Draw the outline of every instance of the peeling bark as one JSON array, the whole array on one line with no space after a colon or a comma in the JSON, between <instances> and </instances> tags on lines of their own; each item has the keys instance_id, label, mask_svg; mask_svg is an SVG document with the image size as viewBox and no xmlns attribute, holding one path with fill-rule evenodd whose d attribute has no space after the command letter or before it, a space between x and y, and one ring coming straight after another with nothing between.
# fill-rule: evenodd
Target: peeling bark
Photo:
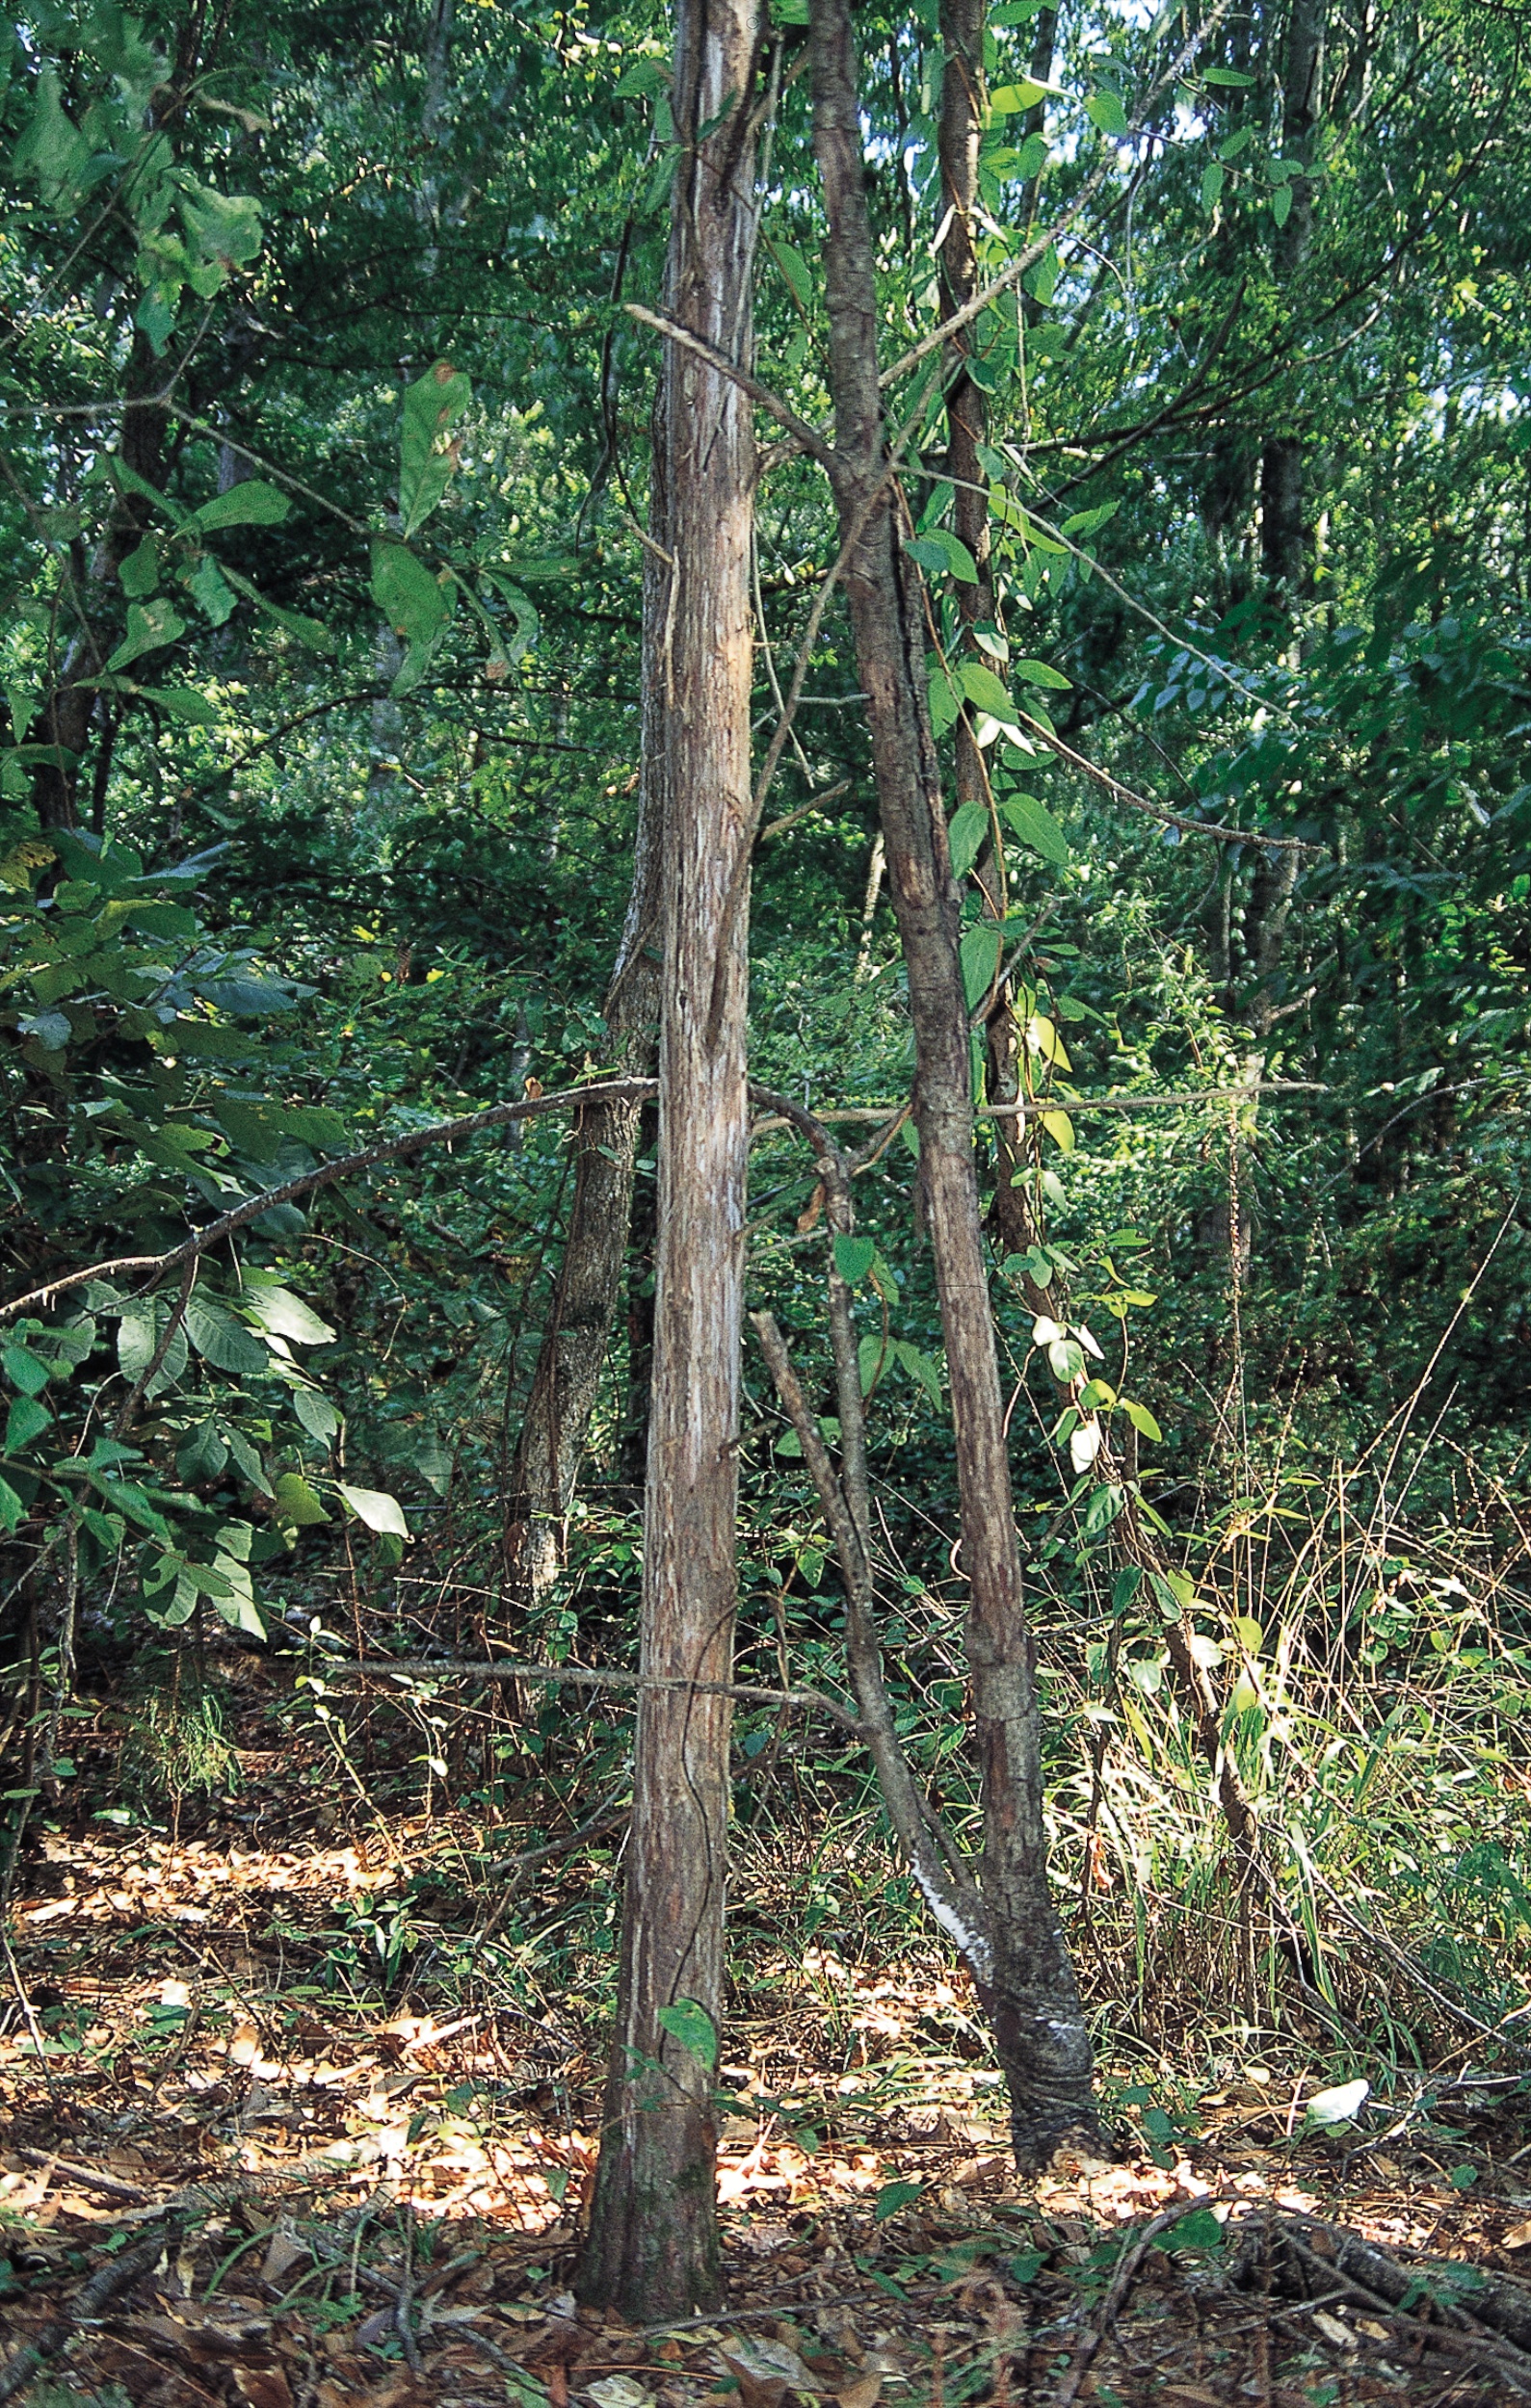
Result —
<instances>
[{"instance_id":1,"label":"peeling bark","mask_svg":"<svg viewBox=\"0 0 1531 2408\"><path fill-rule=\"evenodd\" d=\"M697 353L672 341L665 359L673 592L658 674L665 702L666 808L661 879L663 940L655 1322L646 1510L641 1671L678 1686L643 1689L637 1722L632 1831L627 1851L619 2014L605 2101L590 2240L578 2275L580 2296L644 2320L713 2305L721 2290L711 2066L660 2020L665 2010L694 2002L718 2031L723 2004L729 1700L689 1686L728 1682L735 1609L735 1527L748 1112L745 1044L748 912L738 907L751 847L750 697L752 668L750 561L754 463L751 407L738 386ZM674 119L683 149L673 193L666 311L737 363L747 360L755 221L750 96L757 69L757 0L681 0L675 34Z\"/></svg>"}]
</instances>

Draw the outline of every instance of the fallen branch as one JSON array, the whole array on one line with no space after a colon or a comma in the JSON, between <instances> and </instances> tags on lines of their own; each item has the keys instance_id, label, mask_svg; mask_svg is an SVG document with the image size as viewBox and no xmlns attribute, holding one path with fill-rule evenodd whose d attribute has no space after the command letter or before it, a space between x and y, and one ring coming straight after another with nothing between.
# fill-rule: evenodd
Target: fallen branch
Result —
<instances>
[{"instance_id":1,"label":"fallen branch","mask_svg":"<svg viewBox=\"0 0 1531 2408\"><path fill-rule=\"evenodd\" d=\"M523 1680L625 1691L681 1689L697 1695L718 1695L752 1703L823 1711L847 1730L859 1734L862 1725L852 1708L817 1689L781 1689L753 1685L699 1682L683 1676L648 1676L626 1670L538 1663L509 1660L327 1658L323 1660L326 1676L471 1679L504 1682Z\"/></svg>"}]
</instances>

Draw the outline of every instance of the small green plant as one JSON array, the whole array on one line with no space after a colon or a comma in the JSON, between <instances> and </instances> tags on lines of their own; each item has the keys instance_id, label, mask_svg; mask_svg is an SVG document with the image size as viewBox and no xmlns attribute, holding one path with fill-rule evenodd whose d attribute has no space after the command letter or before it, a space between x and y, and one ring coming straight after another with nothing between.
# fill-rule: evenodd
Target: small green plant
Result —
<instances>
[{"instance_id":1,"label":"small green plant","mask_svg":"<svg viewBox=\"0 0 1531 2408\"><path fill-rule=\"evenodd\" d=\"M123 1780L142 1803L167 1800L176 1808L187 1795L223 1793L238 1787L241 1775L237 1753L230 1738L224 1688L194 1669L184 1658L178 1661L157 1652L143 1660L127 1712L122 1757Z\"/></svg>"}]
</instances>

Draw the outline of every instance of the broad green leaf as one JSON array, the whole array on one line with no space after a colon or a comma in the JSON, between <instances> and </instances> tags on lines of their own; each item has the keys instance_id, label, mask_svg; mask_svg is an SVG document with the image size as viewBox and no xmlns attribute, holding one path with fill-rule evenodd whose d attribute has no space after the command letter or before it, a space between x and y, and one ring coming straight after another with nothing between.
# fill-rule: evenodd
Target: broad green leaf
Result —
<instances>
[{"instance_id":1,"label":"broad green leaf","mask_svg":"<svg viewBox=\"0 0 1531 2408\"><path fill-rule=\"evenodd\" d=\"M1292 190L1289 183L1283 182L1275 188L1272 196L1273 217L1278 227L1284 226L1292 206Z\"/></svg>"},{"instance_id":2,"label":"broad green leaf","mask_svg":"<svg viewBox=\"0 0 1531 2408\"><path fill-rule=\"evenodd\" d=\"M240 1474L258 1493L271 1497L275 1493L254 1447L242 1431L229 1427L225 1432L229 1453Z\"/></svg>"},{"instance_id":3,"label":"broad green leaf","mask_svg":"<svg viewBox=\"0 0 1531 2408\"><path fill-rule=\"evenodd\" d=\"M172 1305L162 1297L147 1297L135 1300L122 1314L118 1336L119 1362L124 1376L134 1383L145 1374L164 1335ZM184 1374L189 1360L186 1322L181 1316L167 1347L163 1360L146 1392L156 1397L174 1384Z\"/></svg>"},{"instance_id":4,"label":"broad green leaf","mask_svg":"<svg viewBox=\"0 0 1531 2408\"><path fill-rule=\"evenodd\" d=\"M1125 138L1129 132L1129 124L1121 97L1111 90L1100 90L1086 102L1086 113L1098 131L1109 138Z\"/></svg>"},{"instance_id":5,"label":"broad green leaf","mask_svg":"<svg viewBox=\"0 0 1531 2408\"><path fill-rule=\"evenodd\" d=\"M123 559L119 570L119 580L124 594L137 600L150 596L157 590L160 573L158 540L153 535L145 537L136 548Z\"/></svg>"},{"instance_id":6,"label":"broad green leaf","mask_svg":"<svg viewBox=\"0 0 1531 2408\"><path fill-rule=\"evenodd\" d=\"M410 1535L403 1510L395 1499L385 1492L379 1492L339 1481L336 1485L340 1496L355 1514L369 1528L379 1532L388 1532L407 1540Z\"/></svg>"},{"instance_id":7,"label":"broad green leaf","mask_svg":"<svg viewBox=\"0 0 1531 2408\"><path fill-rule=\"evenodd\" d=\"M978 663L968 661L962 664L959 673L960 684L966 699L1003 722L1015 723L1016 712L1005 687L993 671Z\"/></svg>"},{"instance_id":8,"label":"broad green leaf","mask_svg":"<svg viewBox=\"0 0 1531 2408\"><path fill-rule=\"evenodd\" d=\"M1208 164L1203 170L1201 182L1201 201L1202 209L1210 214L1221 199L1226 178L1226 170L1221 163L1215 161Z\"/></svg>"},{"instance_id":9,"label":"broad green leaf","mask_svg":"<svg viewBox=\"0 0 1531 2408\"><path fill-rule=\"evenodd\" d=\"M26 1397L35 1398L40 1395L47 1383L49 1373L48 1366L39 1357L20 1345L13 1343L6 1346L0 1353L0 1363L12 1384Z\"/></svg>"},{"instance_id":10,"label":"broad green leaf","mask_svg":"<svg viewBox=\"0 0 1531 2408\"><path fill-rule=\"evenodd\" d=\"M1231 88L1248 88L1254 84L1255 78L1248 73L1219 65L1208 65L1201 70L1203 80L1210 85Z\"/></svg>"},{"instance_id":11,"label":"broad green leaf","mask_svg":"<svg viewBox=\"0 0 1531 2408\"><path fill-rule=\"evenodd\" d=\"M915 2180L898 2180L883 2186L876 2193L873 2204L874 2224L885 2221L921 2197L925 2187L922 2182Z\"/></svg>"},{"instance_id":12,"label":"broad green leaf","mask_svg":"<svg viewBox=\"0 0 1531 2408\"><path fill-rule=\"evenodd\" d=\"M258 1284L251 1278L245 1295L246 1309L262 1329L298 1344L312 1346L333 1344L336 1332L286 1287Z\"/></svg>"},{"instance_id":13,"label":"broad green leaf","mask_svg":"<svg viewBox=\"0 0 1531 2408\"><path fill-rule=\"evenodd\" d=\"M194 1293L187 1304L185 1325L193 1347L198 1354L217 1369L237 1375L255 1375L268 1370L269 1356L259 1339L223 1305Z\"/></svg>"},{"instance_id":14,"label":"broad green leaf","mask_svg":"<svg viewBox=\"0 0 1531 2408\"><path fill-rule=\"evenodd\" d=\"M210 289L216 291L224 272L251 264L262 247L260 203L248 196L225 196L188 177L178 176L182 186L179 207L184 226L202 255L221 272Z\"/></svg>"},{"instance_id":15,"label":"broad green leaf","mask_svg":"<svg viewBox=\"0 0 1531 2408\"><path fill-rule=\"evenodd\" d=\"M834 1236L832 1249L835 1268L842 1279L851 1287L858 1285L870 1271L876 1253L875 1241L867 1237L844 1234Z\"/></svg>"},{"instance_id":16,"label":"broad green leaf","mask_svg":"<svg viewBox=\"0 0 1531 2408\"><path fill-rule=\"evenodd\" d=\"M119 671L145 654L173 642L185 630L186 623L167 598L129 605L124 638L104 664L109 672Z\"/></svg>"},{"instance_id":17,"label":"broad green leaf","mask_svg":"<svg viewBox=\"0 0 1531 2408\"><path fill-rule=\"evenodd\" d=\"M1000 87L991 94L990 109L995 116L1022 114L1040 103L1054 87L1025 77L1017 82Z\"/></svg>"},{"instance_id":18,"label":"broad green leaf","mask_svg":"<svg viewBox=\"0 0 1531 2408\"><path fill-rule=\"evenodd\" d=\"M870 1397L878 1384L886 1362L887 1350L881 1335L869 1333L860 1340L858 1348L858 1369L862 1397Z\"/></svg>"},{"instance_id":19,"label":"broad green leaf","mask_svg":"<svg viewBox=\"0 0 1531 2408\"><path fill-rule=\"evenodd\" d=\"M318 1495L305 1479L296 1473L288 1472L280 1475L272 1486L271 1493L278 1518L297 1529L327 1523L331 1519Z\"/></svg>"},{"instance_id":20,"label":"broad green leaf","mask_svg":"<svg viewBox=\"0 0 1531 2408\"><path fill-rule=\"evenodd\" d=\"M58 71L49 65L40 73L31 119L13 152L11 164L15 176L35 176L44 207L60 211L73 204L88 174L93 157L92 144L63 111Z\"/></svg>"},{"instance_id":21,"label":"broad green leaf","mask_svg":"<svg viewBox=\"0 0 1531 2408\"><path fill-rule=\"evenodd\" d=\"M268 482L254 477L242 481L205 502L192 513L188 525L203 532L249 524L279 524L290 514L290 499Z\"/></svg>"},{"instance_id":22,"label":"broad green leaf","mask_svg":"<svg viewBox=\"0 0 1531 2408\"><path fill-rule=\"evenodd\" d=\"M999 964L1002 943L1001 926L995 921L980 921L967 929L961 939L960 957L965 1004L969 1011L974 1010L987 995L992 983Z\"/></svg>"},{"instance_id":23,"label":"broad green leaf","mask_svg":"<svg viewBox=\"0 0 1531 2408\"><path fill-rule=\"evenodd\" d=\"M1162 1431L1154 1416L1146 1406L1125 1399L1121 1399L1122 1408L1136 1430L1154 1443L1162 1443Z\"/></svg>"},{"instance_id":24,"label":"broad green leaf","mask_svg":"<svg viewBox=\"0 0 1531 2408\"><path fill-rule=\"evenodd\" d=\"M1071 683L1066 676L1048 665L1033 658L1018 658L1012 664L1015 673L1029 684L1057 691L1071 691Z\"/></svg>"},{"instance_id":25,"label":"broad green leaf","mask_svg":"<svg viewBox=\"0 0 1531 2408\"><path fill-rule=\"evenodd\" d=\"M945 671L937 665L930 667L928 682L929 710L933 731L938 738L953 725L960 712L961 700Z\"/></svg>"},{"instance_id":26,"label":"broad green leaf","mask_svg":"<svg viewBox=\"0 0 1531 2408\"><path fill-rule=\"evenodd\" d=\"M672 78L668 65L657 58L646 57L638 60L623 72L613 89L614 96L620 97L647 95L669 88Z\"/></svg>"},{"instance_id":27,"label":"broad green leaf","mask_svg":"<svg viewBox=\"0 0 1531 2408\"><path fill-rule=\"evenodd\" d=\"M681 1998L658 2010L657 2020L664 2031L676 2040L709 2072L716 2067L719 2052L719 2037L712 2018L700 2002L690 1998Z\"/></svg>"},{"instance_id":28,"label":"broad green leaf","mask_svg":"<svg viewBox=\"0 0 1531 2408\"><path fill-rule=\"evenodd\" d=\"M7 1480L0 1477L0 1525L9 1532L13 1532L25 1519L27 1508L23 1501ZM87 1515L87 1519L97 1518Z\"/></svg>"},{"instance_id":29,"label":"broad green leaf","mask_svg":"<svg viewBox=\"0 0 1531 2408\"><path fill-rule=\"evenodd\" d=\"M1043 1112L1040 1116L1043 1127L1065 1153L1072 1152L1075 1140L1072 1125L1067 1113L1061 1111L1053 1110Z\"/></svg>"},{"instance_id":30,"label":"broad green leaf","mask_svg":"<svg viewBox=\"0 0 1531 2408\"><path fill-rule=\"evenodd\" d=\"M138 697L154 705L184 723L207 727L219 724L222 716L216 704L194 689L149 689L135 687L131 690ZM134 915L143 925L143 915Z\"/></svg>"},{"instance_id":31,"label":"broad green leaf","mask_svg":"<svg viewBox=\"0 0 1531 2408\"><path fill-rule=\"evenodd\" d=\"M990 829L990 814L985 805L976 801L969 801L960 806L948 825L948 841L953 877L960 880L966 876L978 858Z\"/></svg>"},{"instance_id":32,"label":"broad green leaf","mask_svg":"<svg viewBox=\"0 0 1531 2408\"><path fill-rule=\"evenodd\" d=\"M435 1429L426 1429L420 1437L413 1453L413 1469L431 1485L437 1495L445 1497L450 1487L453 1471L453 1457Z\"/></svg>"},{"instance_id":33,"label":"broad green leaf","mask_svg":"<svg viewBox=\"0 0 1531 2408\"><path fill-rule=\"evenodd\" d=\"M313 1389L299 1386L293 1393L294 1410L301 1425L321 1444L328 1446L337 1433L340 1422L339 1414L328 1397Z\"/></svg>"},{"instance_id":34,"label":"broad green leaf","mask_svg":"<svg viewBox=\"0 0 1531 2408\"><path fill-rule=\"evenodd\" d=\"M405 539L412 536L442 499L456 464L451 450L438 448L471 400L471 379L440 359L405 391L401 438L400 512Z\"/></svg>"},{"instance_id":35,"label":"broad green leaf","mask_svg":"<svg viewBox=\"0 0 1531 2408\"><path fill-rule=\"evenodd\" d=\"M933 1405L939 1411L942 1401L940 1367L927 1354L913 1345L904 1341L893 1341L891 1349L901 1366L924 1392Z\"/></svg>"},{"instance_id":36,"label":"broad green leaf","mask_svg":"<svg viewBox=\"0 0 1531 2408\"><path fill-rule=\"evenodd\" d=\"M1225 2247L1227 2237L1222 2223L1212 2209L1197 2207L1155 2239L1154 2247L1170 2253L1185 2250L1219 2251Z\"/></svg>"},{"instance_id":37,"label":"broad green leaf","mask_svg":"<svg viewBox=\"0 0 1531 2408\"><path fill-rule=\"evenodd\" d=\"M192 1485L214 1480L222 1475L228 1461L229 1450L215 1422L209 1418L198 1425L181 1443L176 1455L176 1469L181 1479Z\"/></svg>"},{"instance_id":38,"label":"broad green leaf","mask_svg":"<svg viewBox=\"0 0 1531 2408\"><path fill-rule=\"evenodd\" d=\"M9 1409L3 1449L7 1456L13 1456L51 1426L51 1417L47 1409L34 1398L22 1396L13 1400Z\"/></svg>"},{"instance_id":39,"label":"broad green leaf","mask_svg":"<svg viewBox=\"0 0 1531 2408\"><path fill-rule=\"evenodd\" d=\"M908 540L905 548L925 568L935 574L948 574L963 582L973 584L978 583L978 569L971 552L950 530L935 528Z\"/></svg>"},{"instance_id":40,"label":"broad green leaf","mask_svg":"<svg viewBox=\"0 0 1531 2408\"><path fill-rule=\"evenodd\" d=\"M1037 798L1016 792L1005 798L998 804L1000 817L1020 841L1043 857L1060 867L1069 867L1072 856L1061 827L1046 807Z\"/></svg>"},{"instance_id":41,"label":"broad green leaf","mask_svg":"<svg viewBox=\"0 0 1531 2408\"><path fill-rule=\"evenodd\" d=\"M1102 505L1077 512L1063 521L1059 532L1066 537L1094 535L1114 516L1122 506L1119 497Z\"/></svg>"},{"instance_id":42,"label":"broad green leaf","mask_svg":"<svg viewBox=\"0 0 1531 2408\"><path fill-rule=\"evenodd\" d=\"M204 559L195 574L187 582L188 589L214 627L223 626L236 606L236 595L214 560L209 557Z\"/></svg>"}]
</instances>

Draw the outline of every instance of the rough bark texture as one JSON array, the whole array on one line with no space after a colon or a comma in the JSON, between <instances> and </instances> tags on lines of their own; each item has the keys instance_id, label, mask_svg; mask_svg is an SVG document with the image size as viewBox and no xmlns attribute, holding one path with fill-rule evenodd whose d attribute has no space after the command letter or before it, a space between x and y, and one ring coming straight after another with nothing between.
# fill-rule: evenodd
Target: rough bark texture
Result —
<instances>
[{"instance_id":1,"label":"rough bark texture","mask_svg":"<svg viewBox=\"0 0 1531 2408\"><path fill-rule=\"evenodd\" d=\"M658 673L666 703L667 803L663 869L664 966L660 1045L659 1213L641 1655L644 1673L687 1683L728 1681L735 1605L734 1537L748 1111L744 1037L748 914L728 903L750 840L749 708L752 657L749 573L753 453L750 406L734 383L681 345L667 350L668 458L674 597ZM633 1821L627 1854L620 2003L581 2296L646 2320L713 2304L720 2292L711 2069L659 2020L664 2009L689 2000L721 2023L729 1720L727 1699L680 1688L644 1690L638 1714ZM748 100L754 78L758 22L755 0L681 0L676 26L674 118L684 149L673 191L667 310L735 361L746 359L755 219Z\"/></svg>"},{"instance_id":2,"label":"rough bark texture","mask_svg":"<svg viewBox=\"0 0 1531 2408\"><path fill-rule=\"evenodd\" d=\"M846 0L810 0L815 141L828 216L826 265L836 441L835 488L843 540L859 527L846 569L846 595L868 714L890 887L907 966L917 1062L912 1111L921 1144L921 1184L946 1337L962 1512L963 1567L970 1591L966 1635L984 1803L982 1887L988 1930L970 1935L966 1950L1009 2086L1016 2159L1035 2163L1069 2130L1094 2127L1093 2055L1074 1978L1048 1893L1033 1648L1023 1620L1020 1571L983 1249L973 1140L967 1029L958 953L958 903L947 851L937 762L926 706L923 595L889 484L878 384L877 314L854 47Z\"/></svg>"},{"instance_id":3,"label":"rough bark texture","mask_svg":"<svg viewBox=\"0 0 1531 2408\"><path fill-rule=\"evenodd\" d=\"M528 1601L535 1611L546 1598L560 1567L562 1523L571 1502L621 1289L632 1211L642 1104L609 1103L588 1109L578 1124L575 1191L550 1323L542 1342L514 1463L511 1488ZM613 1076L643 1076L651 1066L660 998L660 895L666 760L663 650L670 576L661 557L645 555L642 766L632 889L604 1010ZM663 389L655 411L649 518L651 539L664 553L670 549Z\"/></svg>"}]
</instances>

